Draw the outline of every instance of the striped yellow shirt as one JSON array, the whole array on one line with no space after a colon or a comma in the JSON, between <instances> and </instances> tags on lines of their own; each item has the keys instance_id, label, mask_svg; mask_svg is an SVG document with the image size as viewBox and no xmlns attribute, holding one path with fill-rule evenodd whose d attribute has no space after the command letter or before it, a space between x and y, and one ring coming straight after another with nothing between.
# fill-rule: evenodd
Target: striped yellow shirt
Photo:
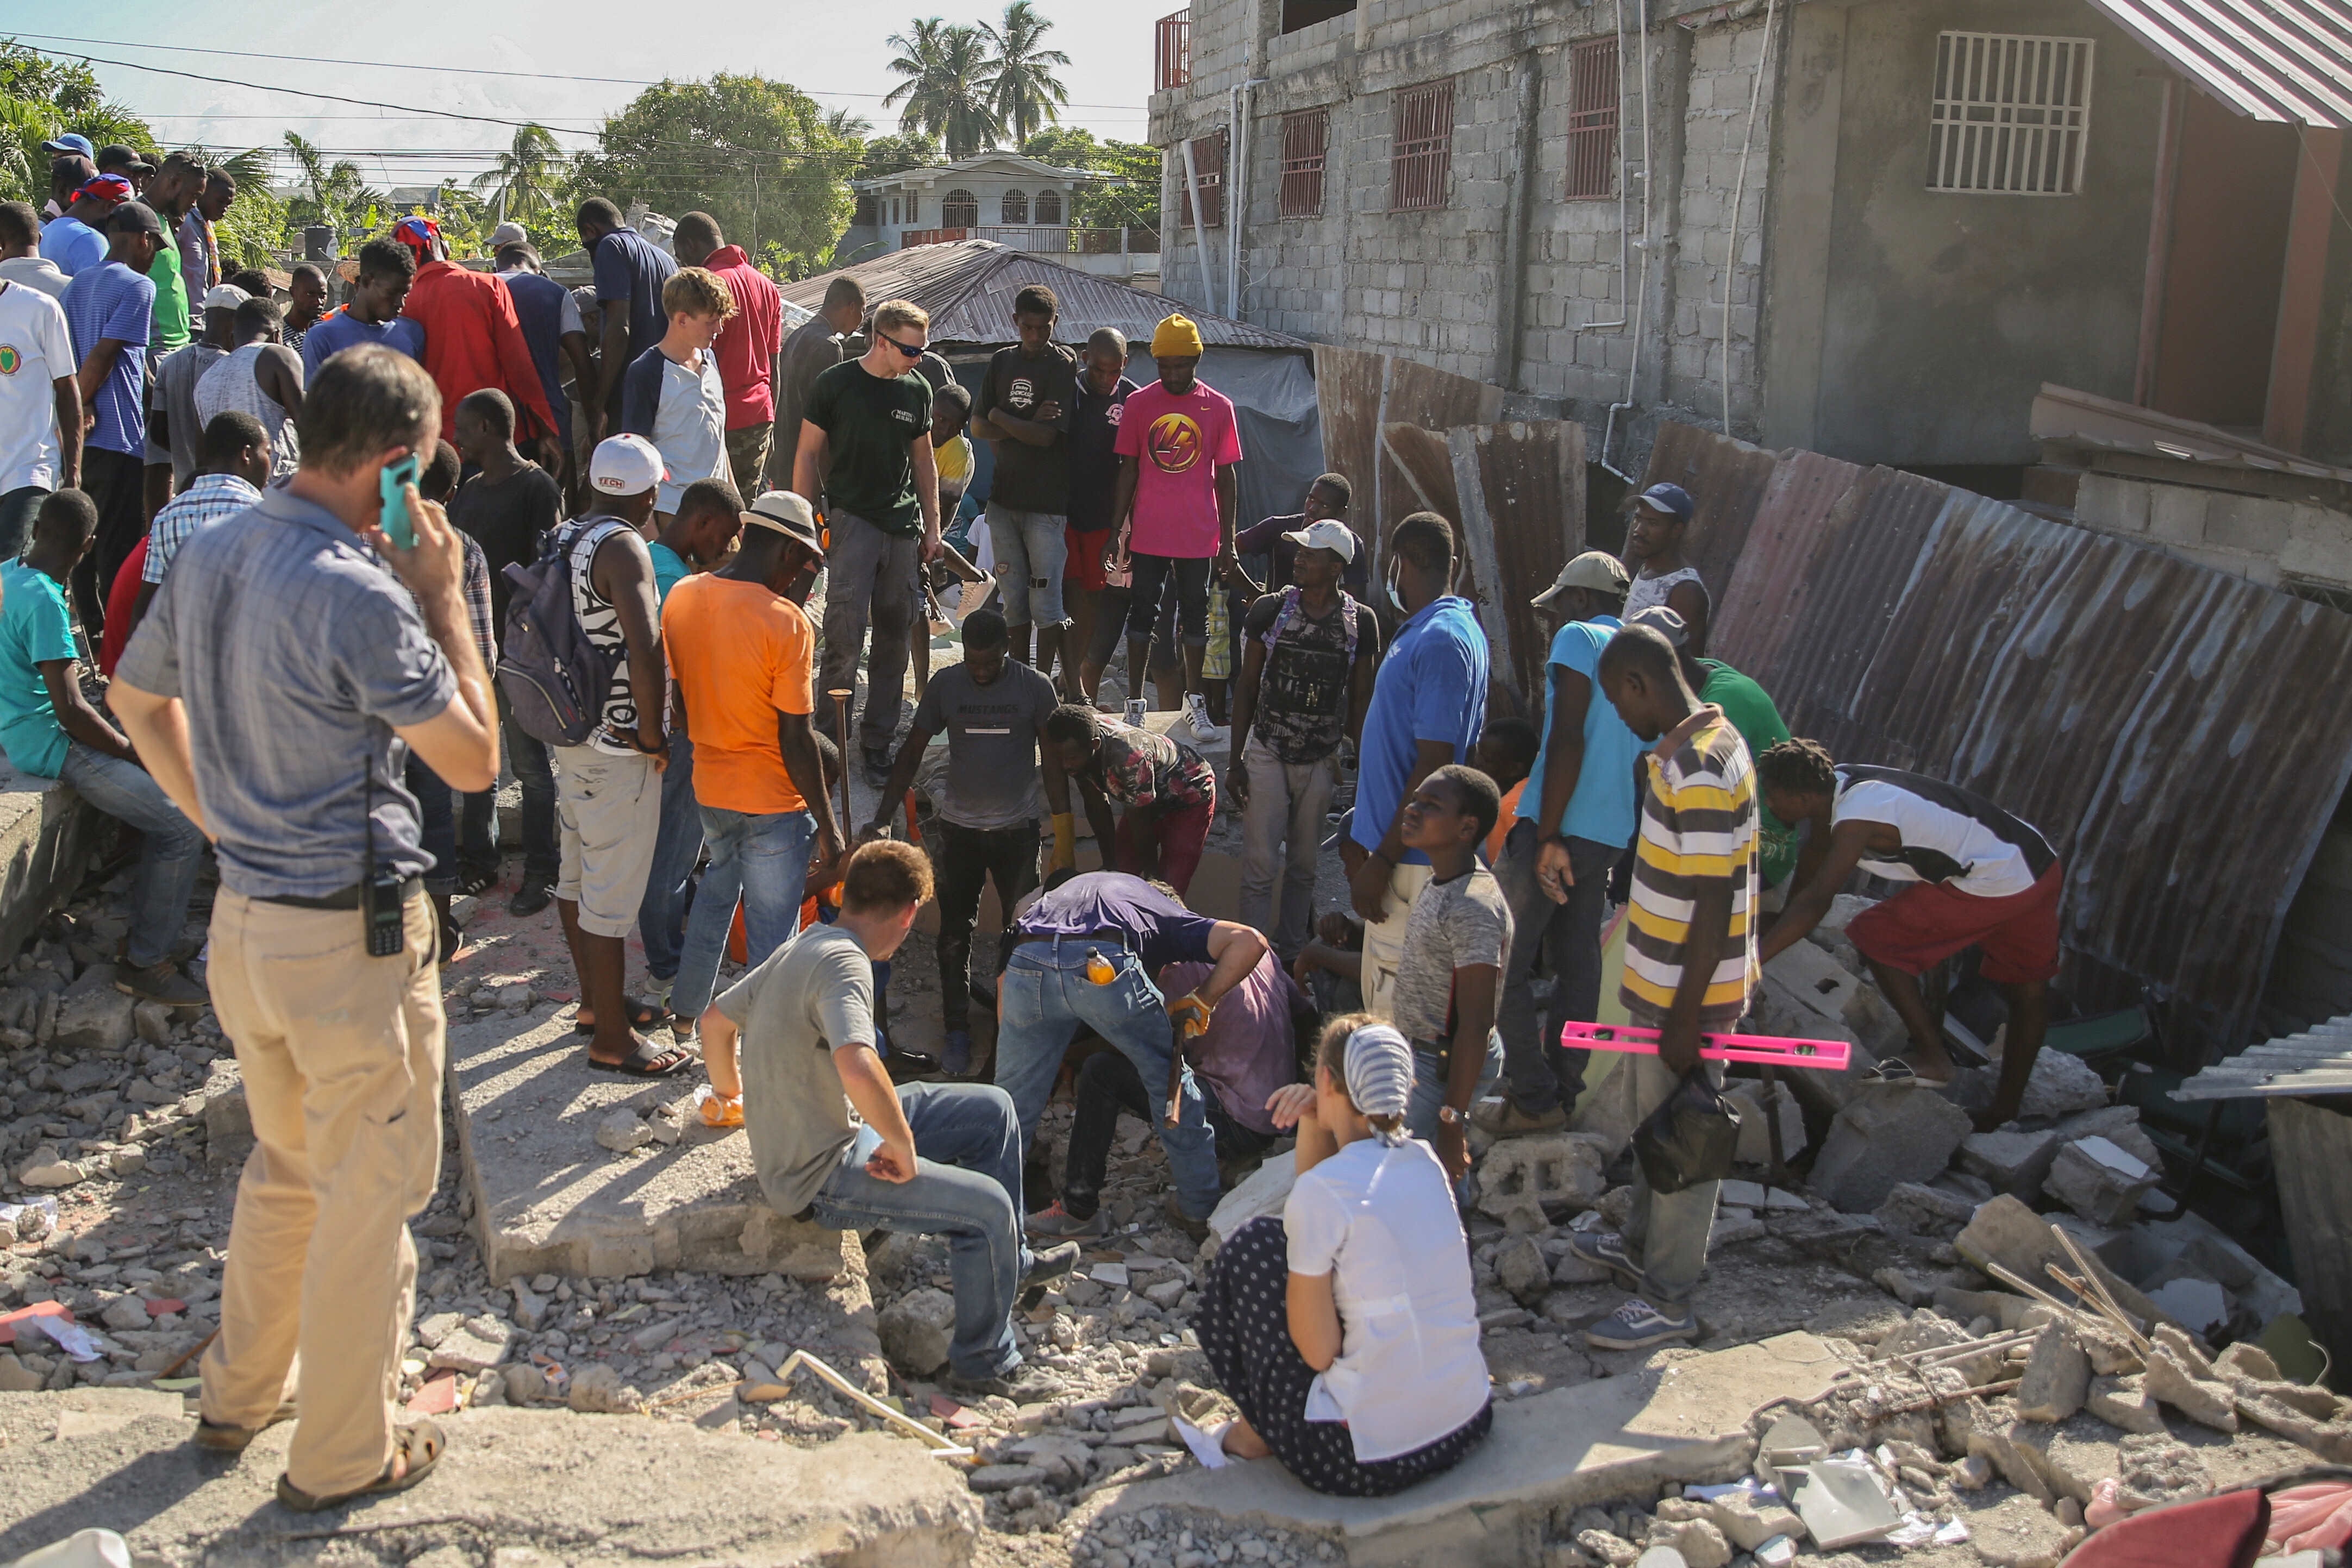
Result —
<instances>
[{"instance_id":1,"label":"striped yellow shirt","mask_svg":"<svg viewBox=\"0 0 2352 1568\"><path fill-rule=\"evenodd\" d=\"M1728 879L1733 886L1728 936L1703 999L1699 1022L1706 1030L1728 1029L1745 1011L1760 971L1752 914L1757 885L1758 805L1750 758L1744 742L1718 708L1707 705L1663 738L1643 759L1644 779L1621 998L1637 1022L1654 1027L1672 1005L1684 975L1683 953L1689 936L1694 884L1700 880Z\"/></svg>"}]
</instances>

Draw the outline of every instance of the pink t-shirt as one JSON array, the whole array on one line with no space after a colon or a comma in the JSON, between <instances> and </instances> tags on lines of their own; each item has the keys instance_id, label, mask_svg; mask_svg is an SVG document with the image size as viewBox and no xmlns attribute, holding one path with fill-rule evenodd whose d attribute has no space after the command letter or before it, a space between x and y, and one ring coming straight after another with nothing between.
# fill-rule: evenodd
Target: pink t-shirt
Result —
<instances>
[{"instance_id":1,"label":"pink t-shirt","mask_svg":"<svg viewBox=\"0 0 2352 1568\"><path fill-rule=\"evenodd\" d=\"M1190 392L1175 397L1156 381L1129 395L1119 424L1115 451L1140 458L1132 517L1131 551L1176 558L1209 558L1217 554L1220 533L1215 488L1216 469L1244 460L1232 401L1197 382Z\"/></svg>"}]
</instances>

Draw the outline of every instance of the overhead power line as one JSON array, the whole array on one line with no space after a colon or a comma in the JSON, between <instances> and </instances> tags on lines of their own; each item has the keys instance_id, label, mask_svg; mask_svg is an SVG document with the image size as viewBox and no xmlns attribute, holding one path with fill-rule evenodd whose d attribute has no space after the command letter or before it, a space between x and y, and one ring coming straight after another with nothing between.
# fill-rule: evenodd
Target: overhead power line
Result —
<instances>
[{"instance_id":1,"label":"overhead power line","mask_svg":"<svg viewBox=\"0 0 2352 1568\"><path fill-rule=\"evenodd\" d=\"M556 133L594 137L600 131L550 124L544 120L516 120L360 99L307 89L287 88L86 55L73 56L92 64L102 64L251 89L394 110L402 116L440 118L500 125L520 129L536 126Z\"/></svg>"}]
</instances>

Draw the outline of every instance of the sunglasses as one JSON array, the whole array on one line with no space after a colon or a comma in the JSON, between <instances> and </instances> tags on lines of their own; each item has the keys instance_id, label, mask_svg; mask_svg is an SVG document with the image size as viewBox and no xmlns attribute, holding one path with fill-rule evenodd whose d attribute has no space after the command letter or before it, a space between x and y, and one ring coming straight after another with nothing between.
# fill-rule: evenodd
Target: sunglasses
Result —
<instances>
[{"instance_id":1,"label":"sunglasses","mask_svg":"<svg viewBox=\"0 0 2352 1568\"><path fill-rule=\"evenodd\" d=\"M882 334L882 341L888 343L909 360L919 360L926 350L927 345L921 344L910 346Z\"/></svg>"}]
</instances>

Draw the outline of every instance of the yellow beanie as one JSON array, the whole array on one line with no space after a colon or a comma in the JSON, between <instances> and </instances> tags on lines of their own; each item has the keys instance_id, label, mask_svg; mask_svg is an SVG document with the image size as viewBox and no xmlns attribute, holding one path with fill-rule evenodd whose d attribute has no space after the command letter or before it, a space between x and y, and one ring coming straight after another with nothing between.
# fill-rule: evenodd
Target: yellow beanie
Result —
<instances>
[{"instance_id":1,"label":"yellow beanie","mask_svg":"<svg viewBox=\"0 0 2352 1568\"><path fill-rule=\"evenodd\" d=\"M1151 341L1151 352L1154 358L1200 356L1204 349L1196 323L1181 313L1165 318L1157 327Z\"/></svg>"}]
</instances>

